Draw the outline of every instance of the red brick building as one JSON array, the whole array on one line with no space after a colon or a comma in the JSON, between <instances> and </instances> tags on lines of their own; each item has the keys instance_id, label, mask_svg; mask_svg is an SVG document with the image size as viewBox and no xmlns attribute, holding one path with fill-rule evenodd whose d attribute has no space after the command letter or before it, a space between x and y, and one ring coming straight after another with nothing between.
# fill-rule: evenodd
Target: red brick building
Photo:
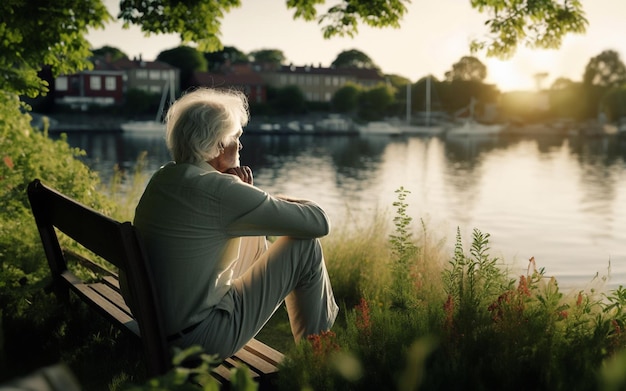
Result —
<instances>
[{"instance_id":1,"label":"red brick building","mask_svg":"<svg viewBox=\"0 0 626 391\"><path fill-rule=\"evenodd\" d=\"M120 104L124 101L124 87L125 73L111 64L97 59L94 63L94 69L83 71L79 73L70 75L62 75L57 77L54 82L54 89L55 103L68 105L85 109L91 105L106 106Z\"/></svg>"}]
</instances>

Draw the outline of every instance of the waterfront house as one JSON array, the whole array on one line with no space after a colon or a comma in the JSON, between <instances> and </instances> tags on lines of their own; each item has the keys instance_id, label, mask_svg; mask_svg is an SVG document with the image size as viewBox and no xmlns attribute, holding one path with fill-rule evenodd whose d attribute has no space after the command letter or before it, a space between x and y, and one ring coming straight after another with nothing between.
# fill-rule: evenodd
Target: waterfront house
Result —
<instances>
[{"instance_id":1,"label":"waterfront house","mask_svg":"<svg viewBox=\"0 0 626 391\"><path fill-rule=\"evenodd\" d=\"M173 86L175 90L175 95L178 95L180 83L180 70L176 67L161 61L145 61L140 57L131 59L122 58L115 61L111 64L118 69L124 71L126 77L125 82L125 92L132 89L136 89L159 95L163 94L163 91Z\"/></svg>"},{"instance_id":2,"label":"waterfront house","mask_svg":"<svg viewBox=\"0 0 626 391\"><path fill-rule=\"evenodd\" d=\"M265 103L267 100L267 88L264 81L259 74L255 72L248 64L240 64L240 65L224 68L219 72L212 73L210 72L194 72L190 80L191 85L203 87L218 88L232 88L244 92L250 103Z\"/></svg>"},{"instance_id":3,"label":"waterfront house","mask_svg":"<svg viewBox=\"0 0 626 391\"><path fill-rule=\"evenodd\" d=\"M268 66L256 65L256 68L266 84L276 88L280 88L288 86L298 86L303 93L307 101L316 102L330 102L334 94L347 83L351 83L362 86L366 88L370 88L385 82L385 78L380 71L374 69L354 68L342 68L322 67L321 64L319 66L311 65L300 66L290 65Z\"/></svg>"},{"instance_id":4,"label":"waterfront house","mask_svg":"<svg viewBox=\"0 0 626 391\"><path fill-rule=\"evenodd\" d=\"M69 106L86 110L90 105L105 106L120 104L124 101L124 82L125 76L124 72L106 61L96 59L92 70L86 70L75 74L58 76L54 81L54 85L53 90L55 103Z\"/></svg>"},{"instance_id":5,"label":"waterfront house","mask_svg":"<svg viewBox=\"0 0 626 391\"><path fill-rule=\"evenodd\" d=\"M55 103L67 105L85 110L91 105L103 106L118 105L123 104L128 90L136 89L160 95L166 90L172 88L178 91L180 75L179 69L161 61L144 61L140 58L131 59L122 58L112 62L105 58L97 58L93 60L94 68L69 75L61 75L54 80L54 89Z\"/></svg>"}]
</instances>

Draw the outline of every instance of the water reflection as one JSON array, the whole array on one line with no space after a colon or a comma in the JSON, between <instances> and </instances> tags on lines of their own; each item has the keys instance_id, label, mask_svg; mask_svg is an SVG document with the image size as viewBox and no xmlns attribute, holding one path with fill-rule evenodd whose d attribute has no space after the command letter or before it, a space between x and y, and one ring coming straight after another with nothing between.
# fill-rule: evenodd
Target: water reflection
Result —
<instances>
[{"instance_id":1,"label":"water reflection","mask_svg":"<svg viewBox=\"0 0 626 391\"><path fill-rule=\"evenodd\" d=\"M519 271L525 270L527 260L532 257L552 275L558 276L562 285L584 283L597 273L605 274L610 263L613 286L626 281L626 142L613 138L479 138L465 137L450 139L411 137L403 138L343 136L330 137L251 135L243 135L242 163L253 167L257 185L273 193L281 193L315 199L327 209L333 220L340 225L347 211L367 224L379 210L392 210L398 188L403 187L411 192L408 198L409 214L416 219L423 218L440 236L448 239L447 245L451 250L458 226L467 245L471 239L471 231L475 228L491 234L491 252L517 265ZM107 179L116 165L126 170L132 169L139 154L147 150L146 172L151 173L170 158L162 137L133 137L128 134L69 134L69 144L87 150L86 162Z\"/></svg>"}]
</instances>

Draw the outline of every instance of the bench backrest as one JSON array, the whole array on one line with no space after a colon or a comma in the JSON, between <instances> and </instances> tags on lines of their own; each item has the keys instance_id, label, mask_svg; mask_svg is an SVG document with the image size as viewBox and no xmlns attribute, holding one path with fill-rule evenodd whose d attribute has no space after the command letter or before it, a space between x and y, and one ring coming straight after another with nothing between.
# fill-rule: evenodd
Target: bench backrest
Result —
<instances>
[{"instance_id":1,"label":"bench backrest","mask_svg":"<svg viewBox=\"0 0 626 391\"><path fill-rule=\"evenodd\" d=\"M36 178L28 186L28 196L53 278L53 284L59 284L61 274L67 270L67 262L58 239L55 228L62 232L89 250L119 268L125 275L134 306L132 306L133 314L139 326L148 374L152 376L165 373L170 368L170 359L164 333L162 317L158 304L158 297L144 250L137 232L130 222L118 222L46 186Z\"/></svg>"}]
</instances>

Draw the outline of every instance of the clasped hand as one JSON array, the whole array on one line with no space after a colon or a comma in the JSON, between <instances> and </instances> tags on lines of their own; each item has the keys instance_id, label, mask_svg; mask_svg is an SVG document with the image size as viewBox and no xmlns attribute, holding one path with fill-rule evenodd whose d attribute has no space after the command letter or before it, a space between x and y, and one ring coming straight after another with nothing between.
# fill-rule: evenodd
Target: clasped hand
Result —
<instances>
[{"instance_id":1,"label":"clasped hand","mask_svg":"<svg viewBox=\"0 0 626 391\"><path fill-rule=\"evenodd\" d=\"M240 166L236 167L233 167L226 170L225 173L231 174L239 177L242 181L251 185L253 185L253 177L252 170L247 166Z\"/></svg>"}]
</instances>

